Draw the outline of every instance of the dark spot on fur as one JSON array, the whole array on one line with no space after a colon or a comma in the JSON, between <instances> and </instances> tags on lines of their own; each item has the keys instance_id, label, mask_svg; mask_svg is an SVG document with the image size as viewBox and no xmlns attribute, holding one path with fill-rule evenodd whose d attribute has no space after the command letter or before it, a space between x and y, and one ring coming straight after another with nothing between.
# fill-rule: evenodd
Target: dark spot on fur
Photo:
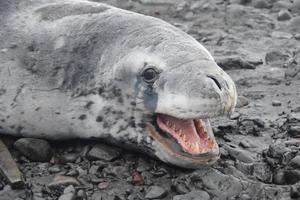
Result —
<instances>
[{"instance_id":1,"label":"dark spot on fur","mask_svg":"<svg viewBox=\"0 0 300 200\"><path fill-rule=\"evenodd\" d=\"M102 88L101 86L98 90L98 94L101 95L103 94L104 90L103 86Z\"/></svg>"},{"instance_id":2,"label":"dark spot on fur","mask_svg":"<svg viewBox=\"0 0 300 200\"><path fill-rule=\"evenodd\" d=\"M1 122L5 122L5 119L1 119Z\"/></svg>"},{"instance_id":3,"label":"dark spot on fur","mask_svg":"<svg viewBox=\"0 0 300 200\"><path fill-rule=\"evenodd\" d=\"M109 128L109 123L105 121L103 124L103 128Z\"/></svg>"},{"instance_id":4,"label":"dark spot on fur","mask_svg":"<svg viewBox=\"0 0 300 200\"><path fill-rule=\"evenodd\" d=\"M81 115L80 115L78 119L83 120L84 120L88 117L84 114L83 114Z\"/></svg>"},{"instance_id":5,"label":"dark spot on fur","mask_svg":"<svg viewBox=\"0 0 300 200\"><path fill-rule=\"evenodd\" d=\"M134 122L133 120L129 122L129 123L132 128L136 128L135 120Z\"/></svg>"},{"instance_id":6,"label":"dark spot on fur","mask_svg":"<svg viewBox=\"0 0 300 200\"><path fill-rule=\"evenodd\" d=\"M19 113L23 115L23 114L26 112L22 111Z\"/></svg>"},{"instance_id":7,"label":"dark spot on fur","mask_svg":"<svg viewBox=\"0 0 300 200\"><path fill-rule=\"evenodd\" d=\"M16 127L13 125L11 125L10 128L13 129Z\"/></svg>"},{"instance_id":8,"label":"dark spot on fur","mask_svg":"<svg viewBox=\"0 0 300 200\"><path fill-rule=\"evenodd\" d=\"M75 119L77 117L72 117L72 119Z\"/></svg>"},{"instance_id":9,"label":"dark spot on fur","mask_svg":"<svg viewBox=\"0 0 300 200\"><path fill-rule=\"evenodd\" d=\"M55 112L56 115L60 115L62 113L58 112Z\"/></svg>"},{"instance_id":10,"label":"dark spot on fur","mask_svg":"<svg viewBox=\"0 0 300 200\"><path fill-rule=\"evenodd\" d=\"M5 117L8 119L11 117L9 115Z\"/></svg>"},{"instance_id":11,"label":"dark spot on fur","mask_svg":"<svg viewBox=\"0 0 300 200\"><path fill-rule=\"evenodd\" d=\"M118 102L122 104L124 102L121 96L120 98L119 96L118 101Z\"/></svg>"},{"instance_id":12,"label":"dark spot on fur","mask_svg":"<svg viewBox=\"0 0 300 200\"><path fill-rule=\"evenodd\" d=\"M35 111L39 111L41 108L42 107L39 107L35 108Z\"/></svg>"},{"instance_id":13,"label":"dark spot on fur","mask_svg":"<svg viewBox=\"0 0 300 200\"><path fill-rule=\"evenodd\" d=\"M97 122L102 122L103 121L103 117L101 116L97 116L96 121Z\"/></svg>"},{"instance_id":14,"label":"dark spot on fur","mask_svg":"<svg viewBox=\"0 0 300 200\"><path fill-rule=\"evenodd\" d=\"M94 103L93 101L89 101L85 106L86 109L90 109L91 107Z\"/></svg>"},{"instance_id":15,"label":"dark spot on fur","mask_svg":"<svg viewBox=\"0 0 300 200\"><path fill-rule=\"evenodd\" d=\"M21 132L23 129L23 127L22 126L18 126L16 130L17 134L21 134Z\"/></svg>"},{"instance_id":16,"label":"dark spot on fur","mask_svg":"<svg viewBox=\"0 0 300 200\"><path fill-rule=\"evenodd\" d=\"M134 101L130 102L130 103L132 106L136 106L136 102L132 102Z\"/></svg>"}]
</instances>

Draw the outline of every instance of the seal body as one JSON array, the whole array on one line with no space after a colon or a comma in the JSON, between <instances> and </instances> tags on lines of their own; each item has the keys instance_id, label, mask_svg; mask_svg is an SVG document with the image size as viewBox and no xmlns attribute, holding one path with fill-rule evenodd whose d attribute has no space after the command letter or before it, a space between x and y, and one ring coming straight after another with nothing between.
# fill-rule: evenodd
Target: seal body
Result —
<instances>
[{"instance_id":1,"label":"seal body","mask_svg":"<svg viewBox=\"0 0 300 200\"><path fill-rule=\"evenodd\" d=\"M1 48L0 61L0 133L24 137L46 138L56 140L74 138L97 138L122 147L140 150L169 163L188 168L198 168L202 164L213 163L218 158L218 148L216 144L207 119L232 111L236 102L236 93L234 84L227 74L217 66L214 60L205 48L190 36L162 20L120 9L99 3L77 0L62 1L54 0L41 0L30 2L23 0L15 0L0 3L0 44ZM197 143L192 142L199 139Z\"/></svg>"}]
</instances>

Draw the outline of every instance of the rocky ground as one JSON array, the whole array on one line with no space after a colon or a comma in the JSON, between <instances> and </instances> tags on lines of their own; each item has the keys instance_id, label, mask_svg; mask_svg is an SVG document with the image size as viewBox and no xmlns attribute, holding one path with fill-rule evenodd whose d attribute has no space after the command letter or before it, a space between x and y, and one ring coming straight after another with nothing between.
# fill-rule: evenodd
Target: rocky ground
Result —
<instances>
[{"instance_id":1,"label":"rocky ground","mask_svg":"<svg viewBox=\"0 0 300 200\"><path fill-rule=\"evenodd\" d=\"M278 0L132 0L95 0L163 19L189 33L209 49L219 64L231 75L237 86L239 97L236 112L229 117L220 118L213 121L215 135L217 136L221 151L221 159L212 167L193 171L176 168L138 154L106 146L93 141L71 141L58 143L28 139L3 138L16 160L26 181L20 189L13 190L4 179L0 179L0 200L21 199L44 200L48 199L71 200L82 200L87 199L98 200L171 199L176 200L241 199L300 199L300 67L300 1Z\"/></svg>"}]
</instances>

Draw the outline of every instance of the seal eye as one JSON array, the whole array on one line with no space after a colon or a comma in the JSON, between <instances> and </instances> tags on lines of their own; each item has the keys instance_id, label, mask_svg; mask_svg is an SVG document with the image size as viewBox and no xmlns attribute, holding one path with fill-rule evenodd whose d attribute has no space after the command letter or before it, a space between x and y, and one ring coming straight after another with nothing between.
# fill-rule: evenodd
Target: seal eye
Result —
<instances>
[{"instance_id":1,"label":"seal eye","mask_svg":"<svg viewBox=\"0 0 300 200\"><path fill-rule=\"evenodd\" d=\"M159 74L155 68L151 67L146 69L142 72L142 74L141 75L144 81L148 83L152 83L158 78L158 74Z\"/></svg>"}]
</instances>

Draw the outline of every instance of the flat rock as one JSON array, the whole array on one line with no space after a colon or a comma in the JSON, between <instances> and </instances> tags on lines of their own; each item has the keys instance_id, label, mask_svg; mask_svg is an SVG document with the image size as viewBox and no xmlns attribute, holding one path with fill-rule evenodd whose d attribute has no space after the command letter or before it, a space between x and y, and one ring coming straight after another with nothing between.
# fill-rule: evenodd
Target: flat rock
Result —
<instances>
[{"instance_id":1,"label":"flat rock","mask_svg":"<svg viewBox=\"0 0 300 200\"><path fill-rule=\"evenodd\" d=\"M272 106L281 106L283 104L281 102L277 100L273 100L272 102Z\"/></svg>"},{"instance_id":2,"label":"flat rock","mask_svg":"<svg viewBox=\"0 0 300 200\"><path fill-rule=\"evenodd\" d=\"M249 103L249 99L245 98L247 97L242 96L238 96L237 101L237 102L236 108L241 108L248 105Z\"/></svg>"},{"instance_id":3,"label":"flat rock","mask_svg":"<svg viewBox=\"0 0 300 200\"><path fill-rule=\"evenodd\" d=\"M221 68L225 70L236 69L254 69L256 68L255 65L254 65L246 60L238 56L229 56L227 57L221 57L217 58L217 63Z\"/></svg>"},{"instance_id":4,"label":"flat rock","mask_svg":"<svg viewBox=\"0 0 300 200\"><path fill-rule=\"evenodd\" d=\"M88 152L87 157L92 160L98 160L111 161L115 159L120 155L120 151L117 149L104 144L97 144Z\"/></svg>"},{"instance_id":5,"label":"flat rock","mask_svg":"<svg viewBox=\"0 0 300 200\"><path fill-rule=\"evenodd\" d=\"M267 2L269 1L263 0L254 0L252 4L253 4L253 7L261 9L270 8L271 5Z\"/></svg>"},{"instance_id":6,"label":"flat rock","mask_svg":"<svg viewBox=\"0 0 300 200\"><path fill-rule=\"evenodd\" d=\"M233 148L227 145L224 145L225 150L229 153L229 155L237 160L241 161L242 162L248 163L252 163L254 162L253 158L249 155L250 153L244 150L237 148Z\"/></svg>"},{"instance_id":7,"label":"flat rock","mask_svg":"<svg viewBox=\"0 0 300 200\"><path fill-rule=\"evenodd\" d=\"M163 188L159 186L151 186L147 189L145 197L147 199L159 199L163 198L167 195L167 191Z\"/></svg>"},{"instance_id":8,"label":"flat rock","mask_svg":"<svg viewBox=\"0 0 300 200\"><path fill-rule=\"evenodd\" d=\"M274 65L281 65L283 66L290 57L287 53L283 53L283 52L276 50L272 50L274 51L271 51L267 53L266 53L265 57L265 61L267 64Z\"/></svg>"},{"instance_id":9,"label":"flat rock","mask_svg":"<svg viewBox=\"0 0 300 200\"><path fill-rule=\"evenodd\" d=\"M23 177L15 161L12 157L6 146L2 141L0 138L0 172L6 179L13 189L20 188L21 188L24 186L24 182Z\"/></svg>"},{"instance_id":10,"label":"flat rock","mask_svg":"<svg viewBox=\"0 0 300 200\"><path fill-rule=\"evenodd\" d=\"M202 190L195 190L193 191L183 195L177 195L173 197L173 200L210 200L210 197L208 193Z\"/></svg>"},{"instance_id":11,"label":"flat rock","mask_svg":"<svg viewBox=\"0 0 300 200\"><path fill-rule=\"evenodd\" d=\"M52 155L52 151L50 146L48 142L44 140L40 139L30 138L21 138L14 143L14 147L23 155L31 161L38 162L47 162L51 159Z\"/></svg>"},{"instance_id":12,"label":"flat rock","mask_svg":"<svg viewBox=\"0 0 300 200\"><path fill-rule=\"evenodd\" d=\"M53 181L52 182L48 184L48 186L50 189L54 189L67 186L71 185L76 186L78 186L80 184L77 179L76 179L73 177L66 176L60 175L56 175L58 176L55 176Z\"/></svg>"}]
</instances>

